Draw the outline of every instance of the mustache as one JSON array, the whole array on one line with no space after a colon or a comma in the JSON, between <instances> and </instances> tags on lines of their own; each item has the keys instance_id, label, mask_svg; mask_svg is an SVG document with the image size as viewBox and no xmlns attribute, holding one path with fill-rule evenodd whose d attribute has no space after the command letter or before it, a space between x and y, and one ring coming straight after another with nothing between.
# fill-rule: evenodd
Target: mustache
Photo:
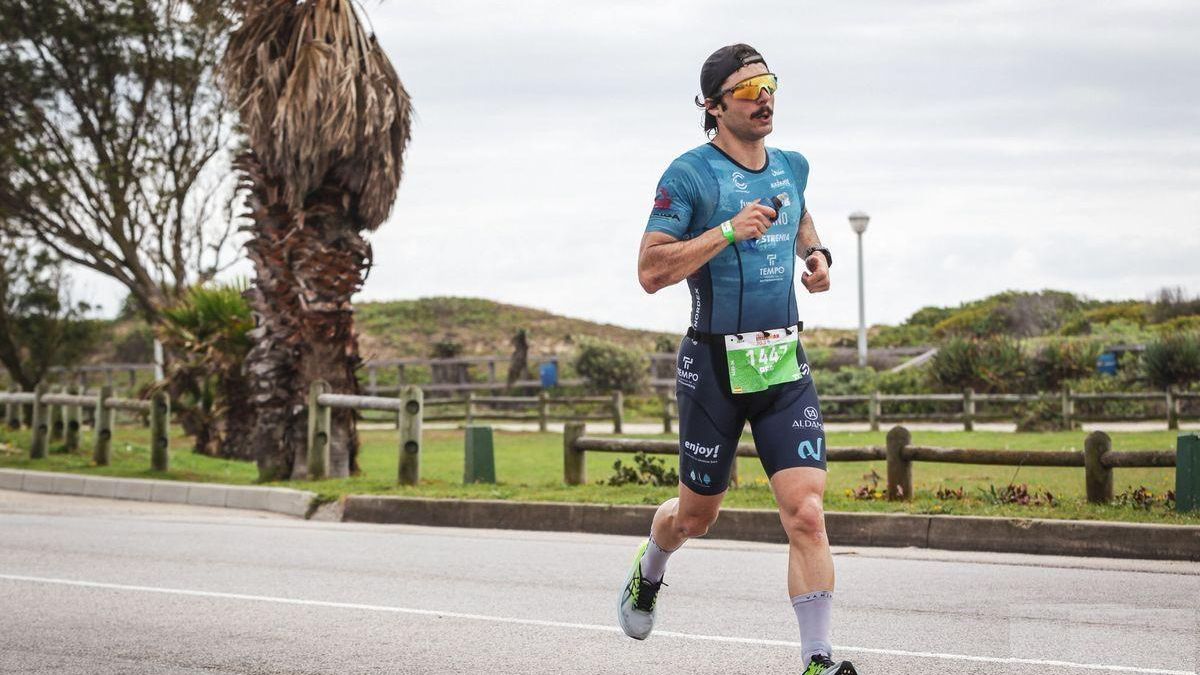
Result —
<instances>
[{"instance_id":1,"label":"mustache","mask_svg":"<svg viewBox=\"0 0 1200 675\"><path fill-rule=\"evenodd\" d=\"M766 115L773 114L773 111L770 105L764 105L751 115L752 118L760 118Z\"/></svg>"}]
</instances>

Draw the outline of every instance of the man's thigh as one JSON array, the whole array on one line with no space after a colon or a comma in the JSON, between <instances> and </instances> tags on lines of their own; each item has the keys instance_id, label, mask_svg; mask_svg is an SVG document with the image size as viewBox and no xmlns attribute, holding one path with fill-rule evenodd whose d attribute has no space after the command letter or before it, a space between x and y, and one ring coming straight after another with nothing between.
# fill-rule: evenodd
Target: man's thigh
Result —
<instances>
[{"instance_id":1,"label":"man's thigh","mask_svg":"<svg viewBox=\"0 0 1200 675\"><path fill-rule=\"evenodd\" d=\"M769 477L785 469L801 467L816 469L824 472L827 467L825 431L817 393L809 375L800 381L783 386L782 390L774 394L767 405L752 414L750 421L756 447L764 469Z\"/></svg>"},{"instance_id":2,"label":"man's thigh","mask_svg":"<svg viewBox=\"0 0 1200 675\"><path fill-rule=\"evenodd\" d=\"M709 346L685 338L681 345L678 361L677 401L679 412L679 476L681 484L699 495L711 496L723 493L728 488L730 472L745 421L743 413L723 389L718 378L724 373L713 360Z\"/></svg>"}]
</instances>

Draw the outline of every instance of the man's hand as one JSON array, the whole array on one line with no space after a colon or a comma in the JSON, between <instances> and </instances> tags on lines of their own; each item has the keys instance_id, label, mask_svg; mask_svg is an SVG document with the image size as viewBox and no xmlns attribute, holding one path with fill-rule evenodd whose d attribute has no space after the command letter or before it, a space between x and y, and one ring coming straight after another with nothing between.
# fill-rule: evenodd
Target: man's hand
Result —
<instances>
[{"instance_id":1,"label":"man's hand","mask_svg":"<svg viewBox=\"0 0 1200 675\"><path fill-rule=\"evenodd\" d=\"M816 251L805 260L807 270L802 275L802 283L810 293L826 292L830 288L829 271L827 262L822 252Z\"/></svg>"},{"instance_id":2,"label":"man's hand","mask_svg":"<svg viewBox=\"0 0 1200 675\"><path fill-rule=\"evenodd\" d=\"M758 239L770 228L777 212L771 207L759 203L760 199L756 199L749 203L737 214L730 221L734 229L735 240L739 242L751 239Z\"/></svg>"}]
</instances>

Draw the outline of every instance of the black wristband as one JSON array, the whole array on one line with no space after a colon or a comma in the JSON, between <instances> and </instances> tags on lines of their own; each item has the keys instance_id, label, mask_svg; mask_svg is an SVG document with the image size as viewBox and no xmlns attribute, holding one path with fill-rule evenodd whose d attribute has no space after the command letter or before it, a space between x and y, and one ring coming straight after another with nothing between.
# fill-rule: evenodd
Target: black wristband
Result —
<instances>
[{"instance_id":1,"label":"black wristband","mask_svg":"<svg viewBox=\"0 0 1200 675\"><path fill-rule=\"evenodd\" d=\"M815 252L821 252L826 259L828 267L832 267L832 258L831 253L828 248L820 245L816 246L811 246L806 249L804 255L805 260Z\"/></svg>"}]
</instances>

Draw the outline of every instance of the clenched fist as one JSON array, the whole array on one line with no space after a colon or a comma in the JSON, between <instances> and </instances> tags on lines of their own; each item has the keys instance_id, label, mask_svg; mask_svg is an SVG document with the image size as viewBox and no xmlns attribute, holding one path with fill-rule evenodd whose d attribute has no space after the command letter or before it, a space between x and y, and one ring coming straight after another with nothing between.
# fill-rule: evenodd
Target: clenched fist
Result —
<instances>
[{"instance_id":1,"label":"clenched fist","mask_svg":"<svg viewBox=\"0 0 1200 675\"><path fill-rule=\"evenodd\" d=\"M829 270L826 258L821 252L815 251L805 260L806 270L802 275L801 281L810 294L827 291L830 287Z\"/></svg>"},{"instance_id":2,"label":"clenched fist","mask_svg":"<svg viewBox=\"0 0 1200 675\"><path fill-rule=\"evenodd\" d=\"M743 209L730 220L734 230L735 240L739 242L751 239L758 239L771 227L773 219L777 216L775 209L760 203L760 199L756 199L751 202L747 203Z\"/></svg>"}]
</instances>

